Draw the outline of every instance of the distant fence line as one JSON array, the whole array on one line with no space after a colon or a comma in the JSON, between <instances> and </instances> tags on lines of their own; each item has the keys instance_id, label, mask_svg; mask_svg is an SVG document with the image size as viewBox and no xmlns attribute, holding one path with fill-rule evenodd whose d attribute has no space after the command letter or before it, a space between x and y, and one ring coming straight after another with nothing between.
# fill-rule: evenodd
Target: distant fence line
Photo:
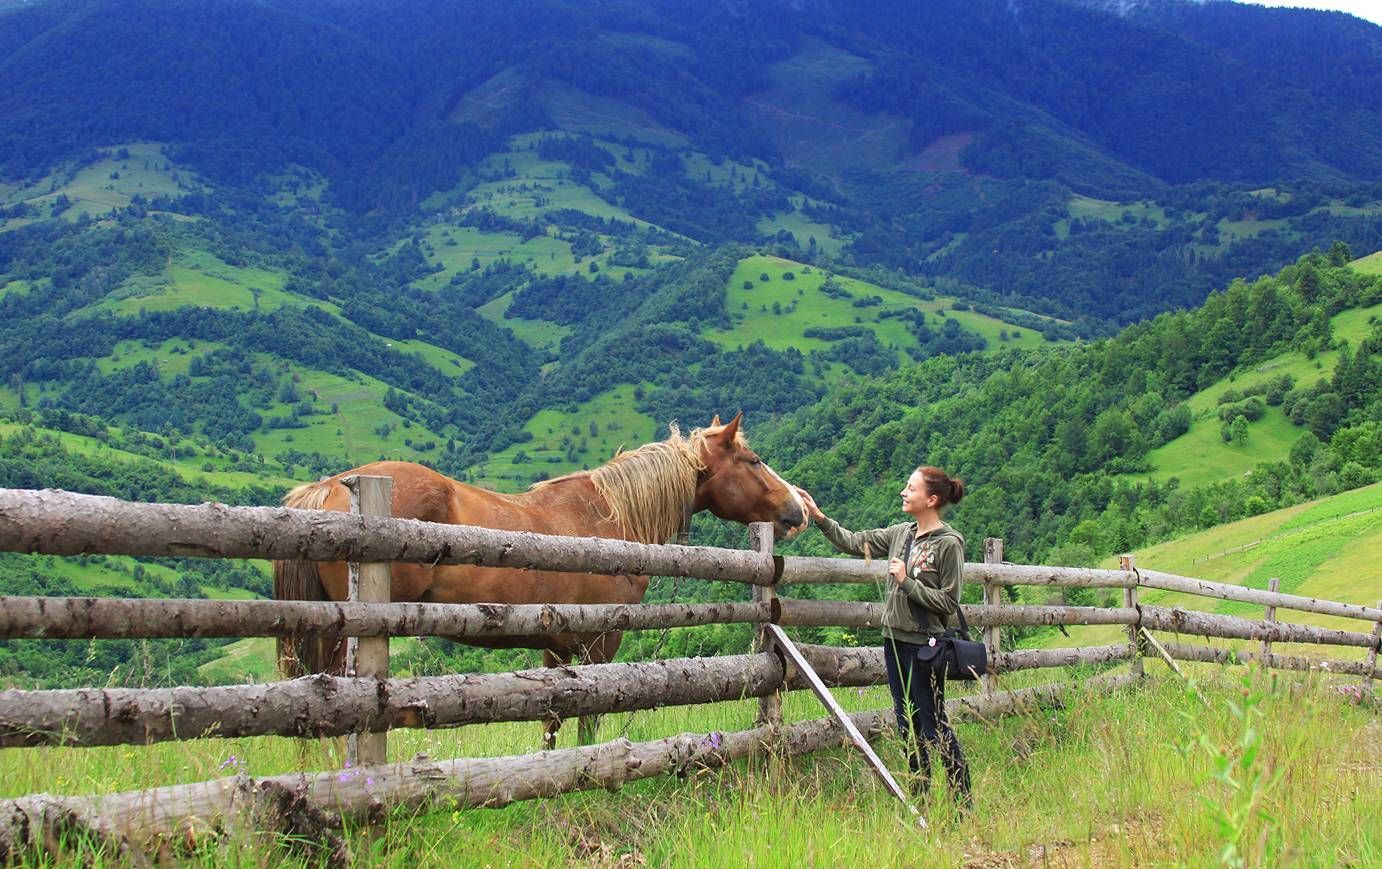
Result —
<instances>
[{"instance_id":1,"label":"distant fence line","mask_svg":"<svg viewBox=\"0 0 1382 869\"><path fill-rule=\"evenodd\" d=\"M878 603L782 598L773 592L791 583L880 583L887 579L882 561L774 556L769 542L738 550L561 537L318 511L214 505L137 504L93 496L0 489L0 550L61 555L91 554L459 564L620 574L662 574L754 585L755 601L705 604L491 605L0 597L0 638L98 638L283 636L305 632L339 637L442 636L459 640L565 632L586 633L723 624L878 627L882 612ZM752 654L421 678L388 678L386 657L379 677L318 676L259 685L130 689L0 692L0 745L115 745L207 736L379 734L397 727L452 727L479 722L537 720L761 697L762 729L719 735L714 750L702 750L689 735L635 745L626 741L539 756L387 765L381 753L368 775L383 784L368 798L416 806L446 797L462 805L490 805L642 777L677 764L713 765L763 750L797 753L842 744L840 727L824 721L785 726L774 696L806 686L803 677L771 642ZM998 691L997 677L1023 669L1130 662L1131 673L1087 681L1100 691L1128 684L1141 674L1144 631L1262 641L1260 654L1170 642L1158 644L1171 658L1361 675L1369 692L1382 636L1382 608L1354 605L1137 569L1129 556L1120 570L1003 564L1001 540L987 540L984 563L964 565L964 581L984 586L984 604L963 606L969 622L984 629L992 670L979 693L948 702L957 716L1001 714L1056 700L1068 685ZM105 797L0 799L0 858L41 842L44 832L73 823L126 848L216 817L292 802L349 813L364 799L330 772L245 781L233 779ZM1122 625L1128 641L1103 646L999 651L1000 625ZM830 686L883 684L882 650L801 646L808 667ZM998 589L1006 585L1121 589L1122 607L1039 606L1004 603ZM1258 620L1139 603L1143 587L1261 605L1266 617ZM1272 641L1366 648L1365 661L1320 660L1271 654ZM1277 608L1367 621L1372 633L1279 622ZM890 713L855 715L868 734L882 733Z\"/></svg>"}]
</instances>

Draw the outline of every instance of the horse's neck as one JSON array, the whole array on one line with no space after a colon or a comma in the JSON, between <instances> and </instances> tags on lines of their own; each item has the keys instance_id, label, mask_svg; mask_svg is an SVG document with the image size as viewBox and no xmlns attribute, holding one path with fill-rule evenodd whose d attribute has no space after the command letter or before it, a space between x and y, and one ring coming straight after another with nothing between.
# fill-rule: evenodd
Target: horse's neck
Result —
<instances>
[{"instance_id":1,"label":"horse's neck","mask_svg":"<svg viewBox=\"0 0 1382 869\"><path fill-rule=\"evenodd\" d=\"M664 543L686 528L693 510L694 484L688 492L686 483L660 477L678 472L674 467L646 465L626 465L624 469L637 479L619 482L606 477L602 484L610 495L608 501L591 474L579 474L553 480L525 493L524 503L535 509L550 509L580 516L599 528L589 532L598 536L623 537L650 543ZM621 510L628 527L624 527L615 516Z\"/></svg>"}]
</instances>

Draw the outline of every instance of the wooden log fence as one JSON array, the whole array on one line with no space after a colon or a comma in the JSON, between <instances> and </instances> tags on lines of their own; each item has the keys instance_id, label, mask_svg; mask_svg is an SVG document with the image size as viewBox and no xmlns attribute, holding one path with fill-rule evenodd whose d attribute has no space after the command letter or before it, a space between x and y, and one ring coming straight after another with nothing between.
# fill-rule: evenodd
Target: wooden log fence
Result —
<instances>
[{"instance_id":1,"label":"wooden log fence","mask_svg":"<svg viewBox=\"0 0 1382 869\"><path fill-rule=\"evenodd\" d=\"M422 811L444 807L499 807L518 801L594 789L616 789L627 782L663 775L684 776L753 755L797 756L840 747L848 738L843 727L831 717L778 727L767 725L744 731L684 734L638 744L622 739L604 744L525 755L435 761L425 756L387 765L317 773L297 773L256 779L244 776L101 796L77 797L38 795L0 801L0 859L18 857L28 848L41 847L52 823L77 824L104 839L149 850L217 835L237 816L259 817L266 799L302 803L316 808L329 824L345 817L368 822L385 806ZM1096 678L1077 686L1061 684L947 700L947 711L954 721L988 720L1059 701L1073 689L1100 694L1130 685L1132 680L1125 674ZM849 714L852 724L872 742L889 732L894 718L891 709Z\"/></svg>"},{"instance_id":2,"label":"wooden log fence","mask_svg":"<svg viewBox=\"0 0 1382 869\"><path fill-rule=\"evenodd\" d=\"M387 678L387 668L345 677L318 676L263 685L197 688L0 692L0 745L115 745L194 737L375 735L397 727L452 727L478 722L540 720L761 697L760 728L735 734L687 735L641 744L615 743L525 757L385 764L377 751L349 782L338 772L210 782L100 798L32 797L0 802L0 859L57 824L74 824L121 843L189 831L190 825L271 805L278 816L319 828L334 815L372 813L384 804L492 805L721 763L769 749L788 755L841 744L843 731L829 720L782 726L779 692L807 687L876 685L884 681L881 650L798 645L786 663L781 644L755 654L411 679ZM560 537L319 511L203 505L133 504L93 496L0 489L0 551L349 561L385 579L388 562L463 564L615 574L661 574L755 585L753 602L655 605L461 605L311 602L0 598L0 638L96 638L285 636L298 633L367 638L387 650L387 636L443 636L457 640L719 624L878 627L882 609L877 603L780 598L775 587L788 584L885 582L885 565L841 559L778 557L762 528L749 551ZM1131 672L1098 676L1082 684L1101 690L1135 683L1145 654L1138 636L1145 630L1263 642L1258 654L1171 642L1156 643L1169 660L1242 663L1361 676L1369 689L1382 632L1382 604L1375 608L1241 587L1138 569L1128 560L1120 571L1002 564L1001 540L986 541L986 564L965 564L964 580L984 585L984 605L963 607L969 623L985 629L992 673L1061 666L1128 664ZM1129 642L1092 647L1001 652L999 625L1123 625ZM948 701L955 719L987 718L1058 700L1067 687L1059 684L1002 692L990 678L980 693ZM998 590L1006 585L1124 589L1123 607L1006 605ZM1141 603L1137 591L1145 587L1267 606L1266 618L1255 620ZM1276 655L1272 641L1367 648L1367 661L1335 661ZM1275 608L1367 620L1371 634L1278 622ZM872 713L852 716L864 735L875 739L891 716Z\"/></svg>"}]
</instances>

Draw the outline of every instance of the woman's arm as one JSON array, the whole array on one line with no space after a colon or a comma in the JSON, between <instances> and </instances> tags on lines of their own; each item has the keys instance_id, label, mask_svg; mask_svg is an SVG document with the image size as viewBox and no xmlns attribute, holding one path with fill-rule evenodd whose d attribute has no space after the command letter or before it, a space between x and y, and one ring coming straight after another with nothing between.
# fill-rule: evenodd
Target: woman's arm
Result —
<instances>
[{"instance_id":1,"label":"woman's arm","mask_svg":"<svg viewBox=\"0 0 1382 869\"><path fill-rule=\"evenodd\" d=\"M936 556L939 587L934 588L914 578L904 579L902 589L909 599L931 611L948 617L956 612L959 606L960 586L963 568L963 549L958 540L948 537L940 542Z\"/></svg>"},{"instance_id":2,"label":"woman's arm","mask_svg":"<svg viewBox=\"0 0 1382 869\"><path fill-rule=\"evenodd\" d=\"M825 516L809 493L805 490L797 487L797 491L809 517L814 520L827 539L840 551L857 556L884 557L888 555L895 526L856 532L844 528L830 518Z\"/></svg>"}]
</instances>

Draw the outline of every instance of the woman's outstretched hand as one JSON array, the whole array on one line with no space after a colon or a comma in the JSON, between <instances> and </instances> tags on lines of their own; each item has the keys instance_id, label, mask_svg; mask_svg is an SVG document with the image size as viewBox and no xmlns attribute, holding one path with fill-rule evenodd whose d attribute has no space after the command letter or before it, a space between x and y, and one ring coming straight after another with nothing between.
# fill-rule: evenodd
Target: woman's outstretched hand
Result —
<instances>
[{"instance_id":1,"label":"woman's outstretched hand","mask_svg":"<svg viewBox=\"0 0 1382 869\"><path fill-rule=\"evenodd\" d=\"M805 490L800 487L793 486L800 499L808 517L813 520L825 519L824 515L810 494Z\"/></svg>"}]
</instances>

